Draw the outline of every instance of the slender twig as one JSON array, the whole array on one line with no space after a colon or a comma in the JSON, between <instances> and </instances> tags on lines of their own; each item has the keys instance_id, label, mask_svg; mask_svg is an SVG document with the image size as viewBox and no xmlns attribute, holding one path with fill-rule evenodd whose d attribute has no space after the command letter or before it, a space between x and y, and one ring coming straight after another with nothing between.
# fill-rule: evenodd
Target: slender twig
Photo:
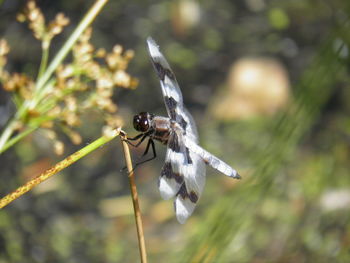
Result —
<instances>
[{"instance_id":1,"label":"slender twig","mask_svg":"<svg viewBox=\"0 0 350 263\"><path fill-rule=\"evenodd\" d=\"M41 183L60 171L69 166L88 154L110 141L121 133L119 128L118 130L114 130L107 135L103 136L93 142L85 147L69 156L51 168L47 170L38 176L34 178L22 186L21 186L11 193L0 199L0 209L7 205L27 192L37 185Z\"/></svg>"},{"instance_id":2,"label":"slender twig","mask_svg":"<svg viewBox=\"0 0 350 263\"><path fill-rule=\"evenodd\" d=\"M138 200L138 196L133 170L131 158L128 143L126 142L127 138L126 133L122 132L121 133L121 137L120 135L122 146L123 146L124 154L125 159L128 172L128 176L130 185L131 195L133 204L135 220L136 222L137 232L139 245L139 249L142 263L147 263L147 257L143 230L141 213Z\"/></svg>"}]
</instances>

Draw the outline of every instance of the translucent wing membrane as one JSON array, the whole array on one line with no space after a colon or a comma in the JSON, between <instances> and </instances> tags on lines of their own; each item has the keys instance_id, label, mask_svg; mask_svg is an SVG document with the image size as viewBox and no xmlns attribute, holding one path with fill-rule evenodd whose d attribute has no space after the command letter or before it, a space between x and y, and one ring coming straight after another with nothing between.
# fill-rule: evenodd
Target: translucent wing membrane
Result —
<instances>
[{"instance_id":1,"label":"translucent wing membrane","mask_svg":"<svg viewBox=\"0 0 350 263\"><path fill-rule=\"evenodd\" d=\"M192 140L197 142L197 131L194 120L183 104L183 100L181 91L177 82L175 75L171 69L168 62L160 51L158 46L154 40L150 37L148 37L147 41L149 53L156 72L159 78L166 107L168 114L171 119L176 121L183 129L185 131L185 135L189 136Z\"/></svg>"},{"instance_id":2,"label":"translucent wing membrane","mask_svg":"<svg viewBox=\"0 0 350 263\"><path fill-rule=\"evenodd\" d=\"M195 142L194 142L189 138L185 138L184 141L185 145L193 152L197 154L203 159L205 163L209 165L215 169L226 175L237 179L241 179L240 175L237 172L237 171L223 161L218 158L202 148Z\"/></svg>"},{"instance_id":3,"label":"translucent wing membrane","mask_svg":"<svg viewBox=\"0 0 350 263\"><path fill-rule=\"evenodd\" d=\"M171 69L167 61L164 57L162 53L160 52L159 47L151 37L147 38L148 49L153 65L158 76L159 77L163 95L168 114L171 119L176 120L176 114L175 109L178 107L182 107L183 101L182 94L174 74Z\"/></svg>"}]
</instances>

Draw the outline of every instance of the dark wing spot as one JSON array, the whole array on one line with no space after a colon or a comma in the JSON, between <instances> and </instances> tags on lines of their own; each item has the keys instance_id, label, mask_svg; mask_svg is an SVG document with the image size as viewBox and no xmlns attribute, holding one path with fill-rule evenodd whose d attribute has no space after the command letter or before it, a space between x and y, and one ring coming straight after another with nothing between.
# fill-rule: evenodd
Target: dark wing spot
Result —
<instances>
[{"instance_id":1,"label":"dark wing spot","mask_svg":"<svg viewBox=\"0 0 350 263\"><path fill-rule=\"evenodd\" d=\"M177 115L175 111L176 106L177 108L177 103L174 98L166 96L165 95L164 100L166 105L169 110L171 119L174 120L176 120L176 115Z\"/></svg>"},{"instance_id":2,"label":"dark wing spot","mask_svg":"<svg viewBox=\"0 0 350 263\"><path fill-rule=\"evenodd\" d=\"M191 191L189 195L189 199L190 199L192 203L197 203L198 199L198 195L193 191Z\"/></svg>"},{"instance_id":3,"label":"dark wing spot","mask_svg":"<svg viewBox=\"0 0 350 263\"><path fill-rule=\"evenodd\" d=\"M154 65L158 76L160 80L164 81L165 71L163 67L160 63L154 62Z\"/></svg>"},{"instance_id":4,"label":"dark wing spot","mask_svg":"<svg viewBox=\"0 0 350 263\"><path fill-rule=\"evenodd\" d=\"M164 68L160 63L156 62L154 62L154 64L158 77L163 81L164 81L165 75L169 78L173 80L175 80L175 77L171 70L167 68Z\"/></svg>"},{"instance_id":5,"label":"dark wing spot","mask_svg":"<svg viewBox=\"0 0 350 263\"><path fill-rule=\"evenodd\" d=\"M180 151L180 147L177 134L176 133L172 133L172 134L169 139L168 142L168 147L173 151L177 153L181 152Z\"/></svg>"},{"instance_id":6,"label":"dark wing spot","mask_svg":"<svg viewBox=\"0 0 350 263\"><path fill-rule=\"evenodd\" d=\"M183 183L184 179L183 176L178 173L174 173L173 176L174 174L175 181L179 184Z\"/></svg>"},{"instance_id":7,"label":"dark wing spot","mask_svg":"<svg viewBox=\"0 0 350 263\"><path fill-rule=\"evenodd\" d=\"M193 162L190 156L189 152L189 148L186 147L186 154L187 162L188 164L192 164Z\"/></svg>"},{"instance_id":8,"label":"dark wing spot","mask_svg":"<svg viewBox=\"0 0 350 263\"><path fill-rule=\"evenodd\" d=\"M163 167L161 171L161 176L164 176L168 178L171 178L172 169L171 164L172 163L166 162Z\"/></svg>"},{"instance_id":9,"label":"dark wing spot","mask_svg":"<svg viewBox=\"0 0 350 263\"><path fill-rule=\"evenodd\" d=\"M188 124L187 123L182 116L179 116L179 121L178 121L182 128L183 128L184 132L185 135L186 133L186 129Z\"/></svg>"},{"instance_id":10,"label":"dark wing spot","mask_svg":"<svg viewBox=\"0 0 350 263\"><path fill-rule=\"evenodd\" d=\"M174 75L170 69L166 69L165 72L165 73L171 80L175 80L175 76Z\"/></svg>"},{"instance_id":11,"label":"dark wing spot","mask_svg":"<svg viewBox=\"0 0 350 263\"><path fill-rule=\"evenodd\" d=\"M174 173L174 170L173 172L171 164L170 162L166 162L163 167L161 173L161 177L164 176L169 179L174 179L178 184L182 184L184 180L182 175L181 175L178 173Z\"/></svg>"},{"instance_id":12,"label":"dark wing spot","mask_svg":"<svg viewBox=\"0 0 350 263\"><path fill-rule=\"evenodd\" d=\"M180 195L182 199L186 199L184 198L188 197L188 195L185 183L183 183L180 188L177 194L178 195Z\"/></svg>"},{"instance_id":13,"label":"dark wing spot","mask_svg":"<svg viewBox=\"0 0 350 263\"><path fill-rule=\"evenodd\" d=\"M185 183L183 183L180 188L177 194L178 195L180 195L182 199L190 198L188 199L193 203L197 203L198 199L198 195L193 191L190 192L190 194L188 194L187 189Z\"/></svg>"}]
</instances>

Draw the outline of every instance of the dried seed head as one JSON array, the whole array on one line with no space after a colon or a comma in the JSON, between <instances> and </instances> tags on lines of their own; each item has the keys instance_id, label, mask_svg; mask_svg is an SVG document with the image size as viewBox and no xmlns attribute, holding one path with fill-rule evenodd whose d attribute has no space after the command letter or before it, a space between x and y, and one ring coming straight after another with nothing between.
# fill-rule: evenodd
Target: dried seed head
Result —
<instances>
[{"instance_id":1,"label":"dried seed head","mask_svg":"<svg viewBox=\"0 0 350 263\"><path fill-rule=\"evenodd\" d=\"M62 111L61 107L58 105L55 106L55 107L48 111L47 115L49 115L47 116L54 118L52 117L58 118L60 115Z\"/></svg>"},{"instance_id":2,"label":"dried seed head","mask_svg":"<svg viewBox=\"0 0 350 263\"><path fill-rule=\"evenodd\" d=\"M125 88L129 86L130 86L131 79L130 75L125 72L126 71L119 70L115 72L113 76L114 83L118 86L125 87Z\"/></svg>"},{"instance_id":3,"label":"dried seed head","mask_svg":"<svg viewBox=\"0 0 350 263\"><path fill-rule=\"evenodd\" d=\"M107 88L113 88L114 84L113 80L112 80L110 75L108 74L102 74L104 75L99 77L101 78L97 79L96 84L97 89L98 93L101 89L103 90Z\"/></svg>"},{"instance_id":4,"label":"dried seed head","mask_svg":"<svg viewBox=\"0 0 350 263\"><path fill-rule=\"evenodd\" d=\"M51 21L48 27L48 34L52 37L61 33L64 27L68 25L69 23L69 19L62 13L58 13L53 21Z\"/></svg>"},{"instance_id":5,"label":"dried seed head","mask_svg":"<svg viewBox=\"0 0 350 263\"><path fill-rule=\"evenodd\" d=\"M83 65L82 69L89 78L93 80L98 79L103 75L102 71L104 70L102 68L97 62L93 61L89 61Z\"/></svg>"},{"instance_id":6,"label":"dried seed head","mask_svg":"<svg viewBox=\"0 0 350 263\"><path fill-rule=\"evenodd\" d=\"M6 56L9 53L10 49L10 48L6 40L4 39L0 39L0 57Z\"/></svg>"},{"instance_id":7,"label":"dried seed head","mask_svg":"<svg viewBox=\"0 0 350 263\"><path fill-rule=\"evenodd\" d=\"M10 49L8 44L6 40L2 39L0 39L0 79L2 83L6 82L9 77L9 76L8 72L4 70L4 66L6 65L7 61L6 55L9 53Z\"/></svg>"},{"instance_id":8,"label":"dried seed head","mask_svg":"<svg viewBox=\"0 0 350 263\"><path fill-rule=\"evenodd\" d=\"M120 67L120 66L123 62L123 58L117 53L111 53L106 56L106 62L108 66L111 70L114 70Z\"/></svg>"},{"instance_id":9,"label":"dried seed head","mask_svg":"<svg viewBox=\"0 0 350 263\"><path fill-rule=\"evenodd\" d=\"M133 50L127 50L125 53L124 57L129 61L133 58L135 54Z\"/></svg>"},{"instance_id":10,"label":"dried seed head","mask_svg":"<svg viewBox=\"0 0 350 263\"><path fill-rule=\"evenodd\" d=\"M44 134L47 138L52 140L56 140L57 136L56 132L53 130L45 129L43 133L44 133Z\"/></svg>"},{"instance_id":11,"label":"dried seed head","mask_svg":"<svg viewBox=\"0 0 350 263\"><path fill-rule=\"evenodd\" d=\"M45 19L40 9L36 5L35 1L29 1L24 12L17 15L17 20L20 22L29 22L29 28L33 31L35 38L43 41L42 46L44 48L48 48L50 42L53 37L61 33L64 27L69 24L69 19L62 13L57 14L54 20L50 22L48 26L45 25Z\"/></svg>"},{"instance_id":12,"label":"dried seed head","mask_svg":"<svg viewBox=\"0 0 350 263\"><path fill-rule=\"evenodd\" d=\"M54 122L52 121L47 121L43 122L40 126L40 127L48 129L52 129L54 126Z\"/></svg>"},{"instance_id":13,"label":"dried seed head","mask_svg":"<svg viewBox=\"0 0 350 263\"><path fill-rule=\"evenodd\" d=\"M101 58L105 57L107 52L106 51L105 49L101 48L100 48L96 51L95 55L97 58Z\"/></svg>"},{"instance_id":14,"label":"dried seed head","mask_svg":"<svg viewBox=\"0 0 350 263\"><path fill-rule=\"evenodd\" d=\"M33 32L36 39L42 40L44 39L46 30L45 25L45 19L39 8L37 8L35 1L29 1L26 8L23 13L18 15L17 18L19 22L23 22L27 21L29 23L29 27Z\"/></svg>"},{"instance_id":15,"label":"dried seed head","mask_svg":"<svg viewBox=\"0 0 350 263\"><path fill-rule=\"evenodd\" d=\"M80 134L74 131L70 130L68 133L68 135L73 143L74 144L78 145L79 144L82 142L82 138Z\"/></svg>"},{"instance_id":16,"label":"dried seed head","mask_svg":"<svg viewBox=\"0 0 350 263\"><path fill-rule=\"evenodd\" d=\"M79 117L76 112L64 111L62 113L62 117L61 117L64 122L69 126L73 127L74 126L79 126L81 123L81 121Z\"/></svg>"},{"instance_id":17,"label":"dried seed head","mask_svg":"<svg viewBox=\"0 0 350 263\"><path fill-rule=\"evenodd\" d=\"M8 91L16 91L20 93L25 98L31 98L31 94L34 87L34 82L25 75L17 73L14 73L8 80L8 81L3 84L3 88Z\"/></svg>"},{"instance_id":18,"label":"dried seed head","mask_svg":"<svg viewBox=\"0 0 350 263\"><path fill-rule=\"evenodd\" d=\"M106 118L106 122L109 127L115 128L122 127L124 124L124 120L118 115L111 115Z\"/></svg>"},{"instance_id":19,"label":"dried seed head","mask_svg":"<svg viewBox=\"0 0 350 263\"><path fill-rule=\"evenodd\" d=\"M62 141L56 140L54 142L54 152L58 155L62 155L64 153L64 149L65 147Z\"/></svg>"},{"instance_id":20,"label":"dried seed head","mask_svg":"<svg viewBox=\"0 0 350 263\"><path fill-rule=\"evenodd\" d=\"M84 43L89 42L89 41L91 38L92 32L92 28L90 27L88 28L87 28L79 38L79 42Z\"/></svg>"},{"instance_id":21,"label":"dried seed head","mask_svg":"<svg viewBox=\"0 0 350 263\"><path fill-rule=\"evenodd\" d=\"M115 133L115 128L120 128L123 124L123 119L115 114L119 108L112 100L114 89L119 87L126 88L135 88L138 84L138 80L129 75L126 71L130 61L134 56L134 52L130 50L124 51L121 45L115 45L112 51L107 53L105 49L96 49L90 42L92 29L88 28L83 33L72 49L73 61L65 65L61 64L56 70L55 79L44 89L46 94L41 94L39 102L34 102L34 80L23 74L15 73L11 75L3 69L9 49L6 41L0 39L0 78L5 90L15 92L23 101L31 99L34 105L28 113L28 122L35 118L43 116L40 127L45 129L48 138L53 141L54 149L57 154L62 154L64 150L64 143L58 140L53 126L59 119L62 129L69 137L73 143L78 144L82 141L80 134L71 129L81 124L81 115L91 109L101 111L107 128ZM17 17L19 21L28 23L36 38L42 40L42 48L49 48L51 39L62 31L69 21L62 13L56 15L55 19L45 26L45 18L40 10L33 1L29 1L26 10ZM21 122L19 128L26 124Z\"/></svg>"},{"instance_id":22,"label":"dried seed head","mask_svg":"<svg viewBox=\"0 0 350 263\"><path fill-rule=\"evenodd\" d=\"M115 55L119 55L119 57L122 53L123 49L121 45L116 45L113 47L113 51L112 51Z\"/></svg>"},{"instance_id":23,"label":"dried seed head","mask_svg":"<svg viewBox=\"0 0 350 263\"><path fill-rule=\"evenodd\" d=\"M76 98L72 96L68 96L67 98L66 96L64 100L66 105L66 110L73 112L77 111L77 100Z\"/></svg>"}]
</instances>

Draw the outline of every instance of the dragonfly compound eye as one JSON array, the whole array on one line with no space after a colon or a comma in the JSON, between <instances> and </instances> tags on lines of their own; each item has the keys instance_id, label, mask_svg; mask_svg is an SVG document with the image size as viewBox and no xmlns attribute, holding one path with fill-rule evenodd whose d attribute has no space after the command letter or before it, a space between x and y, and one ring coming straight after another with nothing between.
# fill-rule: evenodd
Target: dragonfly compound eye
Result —
<instances>
[{"instance_id":1,"label":"dragonfly compound eye","mask_svg":"<svg viewBox=\"0 0 350 263\"><path fill-rule=\"evenodd\" d=\"M145 132L149 129L149 125L148 114L146 112L142 112L137 115L135 115L133 121L133 125L136 130L141 132Z\"/></svg>"}]
</instances>

